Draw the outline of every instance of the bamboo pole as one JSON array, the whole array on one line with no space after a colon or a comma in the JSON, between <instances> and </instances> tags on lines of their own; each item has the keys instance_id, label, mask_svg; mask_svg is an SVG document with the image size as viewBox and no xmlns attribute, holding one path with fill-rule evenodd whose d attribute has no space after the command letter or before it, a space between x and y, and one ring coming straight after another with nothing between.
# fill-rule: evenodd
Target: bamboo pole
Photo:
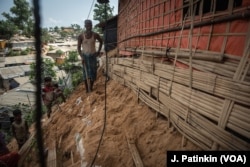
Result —
<instances>
[{"instance_id":1,"label":"bamboo pole","mask_svg":"<svg viewBox=\"0 0 250 167\"><path fill-rule=\"evenodd\" d=\"M200 52L194 53L192 52L191 54L193 55L193 59L198 60L212 61L217 62L222 62L223 58L223 54L208 53L204 53ZM178 58L183 59L188 59L190 55L190 52L188 52L180 50L178 51L170 50L167 55L169 59L170 58L175 58L175 55L178 54ZM138 49L137 48L136 53L141 54L143 52L147 54L148 55L161 56L165 56L166 54L165 52L156 50L144 50ZM129 51L134 51L131 49L126 49Z\"/></svg>"},{"instance_id":2,"label":"bamboo pole","mask_svg":"<svg viewBox=\"0 0 250 167\"><path fill-rule=\"evenodd\" d=\"M188 72L183 69L175 68L175 76L172 85L172 92L171 97L168 92L170 88L171 84L170 85L172 75L174 68L168 65L155 63L154 73L148 73L148 69L141 68L139 71L137 68L140 61L135 59L132 65L129 60L120 60L122 61L117 61L124 71L118 71L120 76L115 78L120 80L137 93L139 98L146 104L150 106L155 110L168 118L171 123L181 131L190 141L194 141L203 148L212 149L213 143L214 141L224 148L234 149L249 148L249 144L244 143L244 141L233 134L218 127L221 131L225 131L227 140L222 140L225 136L215 133L214 130L207 129L210 124L216 127L221 113L222 106L224 99L229 98L224 96L229 96L230 91L235 92L232 94L239 94L239 97L246 98L248 94L250 84L242 81L235 81L229 78L199 71L193 71L192 80L193 78L193 88L200 88L195 90L187 88L189 79ZM250 109L241 103L235 103L232 107L231 112L225 126L245 137L249 137L249 121ZM193 114L197 114L200 116L196 119L205 119L207 123L200 127L196 120L192 120ZM205 138L210 137L211 133L215 137L209 139L209 144L202 142L202 137ZM143 62L145 68L152 68L151 63ZM181 122L180 120L184 121L181 128L175 121ZM189 131L184 133L185 126L189 126ZM238 140L237 144L233 143L229 144L231 140ZM159 101L152 98L159 96ZM188 109L190 113L187 118L187 113ZM191 135L195 132L200 135ZM152 92L152 97L147 93ZM204 85L209 84L209 87ZM126 81L122 80L123 77ZM196 128L197 125L200 128ZM237 99L238 97L233 97Z\"/></svg>"}]
</instances>

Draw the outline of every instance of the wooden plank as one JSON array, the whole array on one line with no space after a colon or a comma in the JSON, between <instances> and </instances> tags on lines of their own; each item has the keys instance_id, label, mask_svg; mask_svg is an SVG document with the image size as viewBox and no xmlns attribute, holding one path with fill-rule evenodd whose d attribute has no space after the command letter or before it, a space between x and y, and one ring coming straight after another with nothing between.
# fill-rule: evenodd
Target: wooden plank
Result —
<instances>
[{"instance_id":1,"label":"wooden plank","mask_svg":"<svg viewBox=\"0 0 250 167\"><path fill-rule=\"evenodd\" d=\"M18 153L20 156L20 158L18 162L18 167L24 166L23 165L23 163L29 152L32 147L34 140L33 141L35 134L34 132L29 138L18 152Z\"/></svg>"},{"instance_id":2,"label":"wooden plank","mask_svg":"<svg viewBox=\"0 0 250 167\"><path fill-rule=\"evenodd\" d=\"M136 167L142 167L144 166L139 153L135 144L134 140L131 139L133 138L128 137L127 133L126 136L126 137L128 145L134 161Z\"/></svg>"},{"instance_id":3,"label":"wooden plank","mask_svg":"<svg viewBox=\"0 0 250 167\"><path fill-rule=\"evenodd\" d=\"M55 148L51 150L48 150L47 165L47 167L57 167L57 161L56 148Z\"/></svg>"}]
</instances>

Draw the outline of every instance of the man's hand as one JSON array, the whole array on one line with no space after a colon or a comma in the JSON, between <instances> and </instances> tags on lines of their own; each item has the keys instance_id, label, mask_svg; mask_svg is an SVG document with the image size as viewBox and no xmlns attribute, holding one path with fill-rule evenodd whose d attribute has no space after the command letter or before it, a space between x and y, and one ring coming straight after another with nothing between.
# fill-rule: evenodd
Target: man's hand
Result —
<instances>
[{"instance_id":1,"label":"man's hand","mask_svg":"<svg viewBox=\"0 0 250 167\"><path fill-rule=\"evenodd\" d=\"M100 52L96 52L95 55L96 57L100 57Z\"/></svg>"}]
</instances>

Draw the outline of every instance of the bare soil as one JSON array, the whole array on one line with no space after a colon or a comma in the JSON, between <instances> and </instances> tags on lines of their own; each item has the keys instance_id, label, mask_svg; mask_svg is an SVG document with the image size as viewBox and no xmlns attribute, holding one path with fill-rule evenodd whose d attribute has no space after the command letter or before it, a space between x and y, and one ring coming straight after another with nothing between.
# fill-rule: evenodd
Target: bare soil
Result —
<instances>
[{"instance_id":1,"label":"bare soil","mask_svg":"<svg viewBox=\"0 0 250 167\"><path fill-rule=\"evenodd\" d=\"M128 88L113 80L106 82L106 96L105 93L105 77L101 74L97 74L99 75L95 83L93 92L86 94L84 84L80 84L68 98L66 102L60 105L60 110L58 106L53 106L53 112L50 120L44 114L43 125L44 147L51 150L57 147L57 160L60 166L67 167L72 165L79 166L82 159L89 167L95 156L101 136L104 124L106 126L104 133L96 159L94 164L98 166L107 167L130 167L135 166L129 146L128 148L127 138L135 144L145 167L166 167L166 152L169 150L199 150L201 149L188 141L185 147L182 147L182 135L176 131L173 127L169 127L167 119L160 115L157 116L156 112L142 102L138 100L137 95ZM28 155L25 161L25 166L30 167L34 167L39 166L39 160L37 154L37 149L33 148ZM14 139L8 146L13 150L17 149ZM75 139L79 133L78 139L82 138L82 143ZM77 149L77 145L83 148L85 149ZM103 120L106 112L106 121ZM30 131L33 131L33 126Z\"/></svg>"}]
</instances>

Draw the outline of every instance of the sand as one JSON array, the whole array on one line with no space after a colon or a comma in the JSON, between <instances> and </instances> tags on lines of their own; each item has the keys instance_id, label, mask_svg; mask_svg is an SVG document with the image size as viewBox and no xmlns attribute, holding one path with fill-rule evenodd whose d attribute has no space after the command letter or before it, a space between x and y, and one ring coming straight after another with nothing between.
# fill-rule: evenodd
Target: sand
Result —
<instances>
[{"instance_id":1,"label":"sand","mask_svg":"<svg viewBox=\"0 0 250 167\"><path fill-rule=\"evenodd\" d=\"M94 86L93 92L86 94L84 84L79 85L68 98L66 102L60 105L61 111L58 106L54 106L52 115L50 119L44 116L43 130L44 140L44 147L52 151L57 145L58 155L57 161L63 166L67 167L73 164L80 166L81 160L89 166L95 157L105 122L105 129L96 159L94 164L98 166L107 167L130 167L135 166L130 150L128 146L127 139L135 144L141 158L144 166L153 167L166 167L166 152L169 150L199 150L201 149L188 141L185 147L181 147L182 135L172 127L168 127L168 120L161 115L157 115L156 112L137 99L136 94L126 87L113 80L109 80L106 84L106 96L105 93L105 77L99 74ZM36 153L36 149L32 149L30 153L27 157L25 166L30 167L39 166L39 161ZM104 122L105 113L106 113L106 121Z\"/></svg>"}]
</instances>

